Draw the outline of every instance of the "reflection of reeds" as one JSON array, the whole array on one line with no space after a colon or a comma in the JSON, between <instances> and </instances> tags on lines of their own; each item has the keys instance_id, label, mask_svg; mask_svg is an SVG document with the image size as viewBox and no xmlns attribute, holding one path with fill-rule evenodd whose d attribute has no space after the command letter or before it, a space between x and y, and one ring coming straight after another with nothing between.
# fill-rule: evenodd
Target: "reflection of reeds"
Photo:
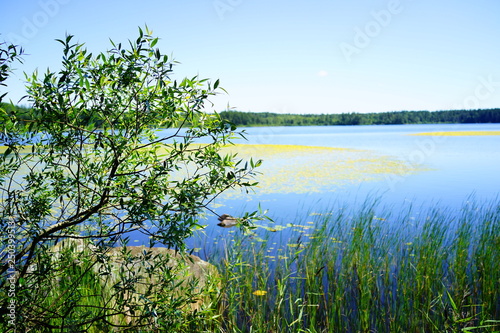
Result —
<instances>
[{"instance_id":1,"label":"reflection of reeds","mask_svg":"<svg viewBox=\"0 0 500 333\"><path fill-rule=\"evenodd\" d=\"M458 332L464 331L483 332L498 332L500 325L500 292L500 206L498 201L486 205L466 204L458 215L437 208L415 217L411 210L397 217L380 214L377 204L368 203L356 213L341 210L314 216L314 228L305 235L299 228L275 249L271 239L257 242L249 235L236 235L223 252L213 252L212 262L218 262L224 284L224 328L229 331L254 332Z\"/></svg>"}]
</instances>

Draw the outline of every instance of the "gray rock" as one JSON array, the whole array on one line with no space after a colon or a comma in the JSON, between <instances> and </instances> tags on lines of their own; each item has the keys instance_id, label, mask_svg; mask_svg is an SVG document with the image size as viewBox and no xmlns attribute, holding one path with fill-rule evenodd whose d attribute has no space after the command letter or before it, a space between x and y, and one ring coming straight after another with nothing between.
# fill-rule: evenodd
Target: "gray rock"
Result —
<instances>
[{"instance_id":1,"label":"gray rock","mask_svg":"<svg viewBox=\"0 0 500 333\"><path fill-rule=\"evenodd\" d=\"M182 307L182 311L198 311L203 308L214 306L211 302L218 297L217 293L220 289L220 284L218 272L215 266L194 255L182 254L176 251L162 247L133 246L110 248L100 248L87 244L83 239L65 239L52 248L54 260L61 260L63 256L68 256L77 263L81 263L90 257L98 263L91 268L98 276L108 295L113 295L112 289L114 285L119 285L130 279L138 279L133 288L135 292L125 294L125 299L129 299L128 303L138 304L141 300L141 295L151 292L148 298L152 300L158 295L168 293L175 297L191 295L191 302L186 304ZM124 319L127 324L133 324L135 317L129 314L129 305L121 310L127 315L121 319L117 317L111 320L116 323ZM111 299L109 304L115 303ZM101 263L97 260L99 256Z\"/></svg>"}]
</instances>

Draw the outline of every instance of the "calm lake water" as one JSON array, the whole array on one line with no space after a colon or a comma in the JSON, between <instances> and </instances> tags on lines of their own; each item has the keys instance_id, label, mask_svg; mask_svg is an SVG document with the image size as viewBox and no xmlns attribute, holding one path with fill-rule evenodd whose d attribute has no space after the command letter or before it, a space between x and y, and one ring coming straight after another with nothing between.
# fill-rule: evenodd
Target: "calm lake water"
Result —
<instances>
[{"instance_id":1,"label":"calm lake water","mask_svg":"<svg viewBox=\"0 0 500 333\"><path fill-rule=\"evenodd\" d=\"M413 134L428 132L471 131L500 131L500 124L440 124L433 125L334 126L314 127L277 127L245 128L247 141L237 142L250 146L253 158L263 158L261 186L254 194L225 196L216 202L213 208L218 214L229 214L237 216L243 212L257 209L259 204L277 224L297 223L299 219L304 221L314 213L321 213L340 206L355 207L362 204L367 198L378 198L381 206L395 211L412 206L425 210L429 207L442 207L451 211L457 210L470 199L479 203L498 199L500 191L500 136L417 136ZM221 236L228 230L214 227L217 221L215 216L207 216L208 232ZM275 145L289 145L285 152ZM347 150L334 150L330 148L344 148ZM294 149L301 152L293 155ZM336 172L328 173L336 167ZM370 164L359 168L364 163Z\"/></svg>"},{"instance_id":2,"label":"calm lake water","mask_svg":"<svg viewBox=\"0 0 500 333\"><path fill-rule=\"evenodd\" d=\"M263 204L266 208L279 210L284 206L289 210L306 203L322 202L326 203L339 200L362 199L370 194L376 195L387 203L396 204L408 201L420 204L436 202L449 206L459 205L473 194L477 200L494 199L500 192L500 136L416 136L411 134L428 132L467 131L500 131L500 124L473 124L467 125L405 125L359 126L291 127L279 127L249 128L245 129L248 141L241 143L259 145L292 145L316 147L347 148L364 150L373 155L386 157L403 162L408 166L407 172L387 173L375 180L354 182L349 185L344 185L308 192L301 190L299 194L289 193L257 194L246 198L247 202L269 201L277 203ZM295 163L308 162L306 152L301 159L292 161ZM259 148L255 148L254 155L258 157Z\"/></svg>"},{"instance_id":3,"label":"calm lake water","mask_svg":"<svg viewBox=\"0 0 500 333\"><path fill-rule=\"evenodd\" d=\"M412 206L416 214L431 207L442 207L456 212L469 200L479 203L500 199L500 136L449 136L445 135L417 136L413 134L432 132L467 131L500 131L500 124L440 124L432 125L332 126L243 128L247 140L235 140L236 146L230 149L244 159L254 158L263 160L257 180L259 184L254 193L247 194L235 191L222 195L209 207L219 215L226 214L240 217L243 212L257 210L259 206L275 221L275 225L286 225L290 223L307 223L312 215L329 212L340 207L348 207L355 210L368 198L380 200L380 208L396 213ZM208 227L204 231L208 238L202 240L222 238L233 230L217 227L217 216L209 214L200 222ZM138 238L134 242L147 244L147 239ZM191 246L200 247L198 240Z\"/></svg>"}]
</instances>

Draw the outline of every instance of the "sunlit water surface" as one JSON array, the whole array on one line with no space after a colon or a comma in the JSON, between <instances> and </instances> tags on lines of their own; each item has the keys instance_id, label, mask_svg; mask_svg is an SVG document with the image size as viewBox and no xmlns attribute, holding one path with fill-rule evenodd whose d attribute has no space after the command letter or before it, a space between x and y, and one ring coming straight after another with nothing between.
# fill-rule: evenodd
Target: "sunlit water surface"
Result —
<instances>
[{"instance_id":1,"label":"sunlit water surface","mask_svg":"<svg viewBox=\"0 0 500 333\"><path fill-rule=\"evenodd\" d=\"M335 213L335 209L355 209L368 201L378 200L380 210L396 215L411 208L414 218L424 218L430 208L441 208L452 213L471 201L478 203L495 200L500 192L500 124L441 124L433 125L347 126L303 127L279 127L245 128L247 141L240 140L230 151L238 153L241 158L263 159L257 180L259 184L254 193L247 194L233 191L223 195L210 207L218 214L240 215L245 211L252 211L262 207L275 223L261 222L264 229L280 230L297 223L307 226L316 214ZM206 248L211 241L223 239L235 230L218 228L216 215L208 214L201 222L207 226L192 243L193 247Z\"/></svg>"},{"instance_id":2,"label":"sunlit water surface","mask_svg":"<svg viewBox=\"0 0 500 333\"><path fill-rule=\"evenodd\" d=\"M334 126L244 128L246 140L237 140L235 146L224 148L227 152L236 153L244 160L253 159L262 159L263 163L255 180L259 182L254 192L229 191L220 196L211 204L210 209L218 215L229 214L238 217L246 211L265 210L275 223L259 222L260 230L284 231L279 237L286 239L286 231L292 225L311 227L311 218L320 214L335 214L335 210L350 209L354 212L367 201L379 200L378 209L396 214L411 208L414 219L426 214L429 207L440 207L451 212L457 211L469 201L479 203L495 200L500 192L500 124L442 124L434 125ZM217 227L217 215L209 213L199 219L203 227L189 243L192 248L206 249L235 230ZM130 245L147 244L148 240L138 233Z\"/></svg>"}]
</instances>

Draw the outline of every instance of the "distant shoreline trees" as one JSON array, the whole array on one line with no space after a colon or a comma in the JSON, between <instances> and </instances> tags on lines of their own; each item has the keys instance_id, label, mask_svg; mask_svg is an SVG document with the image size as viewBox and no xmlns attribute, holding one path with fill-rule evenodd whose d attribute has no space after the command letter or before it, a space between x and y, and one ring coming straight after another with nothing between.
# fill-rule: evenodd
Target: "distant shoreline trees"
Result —
<instances>
[{"instance_id":1,"label":"distant shoreline trees","mask_svg":"<svg viewBox=\"0 0 500 333\"><path fill-rule=\"evenodd\" d=\"M266 112L256 112L224 111L220 113L222 117L237 126L320 126L343 125L381 125L404 124L423 124L446 123L500 123L500 108L494 109L460 110L434 111L400 111L376 113L353 113L331 114L282 114Z\"/></svg>"},{"instance_id":2,"label":"distant shoreline trees","mask_svg":"<svg viewBox=\"0 0 500 333\"><path fill-rule=\"evenodd\" d=\"M221 111L220 116L224 119L237 126L247 127L266 126L322 126L345 125L385 125L408 124L428 124L451 123L461 123L465 124L476 123L500 123L500 108L495 108L491 109L461 110L425 111L396 111L376 113L352 113L330 114L284 114L265 112ZM21 106L4 103L0 103L2 108L10 114L16 114L17 119L29 120L31 112L29 106ZM98 128L100 125L97 120L91 120Z\"/></svg>"},{"instance_id":3,"label":"distant shoreline trees","mask_svg":"<svg viewBox=\"0 0 500 333\"><path fill-rule=\"evenodd\" d=\"M460 110L426 111L397 111L374 113L358 113L354 112L350 113L328 114L301 114L262 112L226 111L220 112L220 116L226 120L237 126L249 127L256 126L323 126L346 125L392 125L415 124L442 124L446 123L453 124L494 123L500 123L500 108L494 109ZM4 103L0 103L2 108L10 114L16 114L18 119L28 120L32 113L29 106L21 106ZM93 123L98 122L92 118ZM101 126L97 123L96 126Z\"/></svg>"}]
</instances>

